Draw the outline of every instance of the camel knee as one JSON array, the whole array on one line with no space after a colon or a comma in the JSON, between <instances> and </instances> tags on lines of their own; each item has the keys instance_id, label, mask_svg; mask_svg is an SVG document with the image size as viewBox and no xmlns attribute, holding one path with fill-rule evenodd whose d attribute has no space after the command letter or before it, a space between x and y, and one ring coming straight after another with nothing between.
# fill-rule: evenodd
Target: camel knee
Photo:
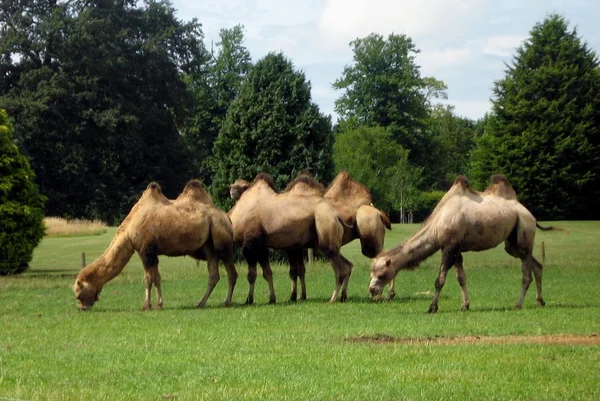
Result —
<instances>
[{"instance_id":1,"label":"camel knee","mask_svg":"<svg viewBox=\"0 0 600 401\"><path fill-rule=\"evenodd\" d=\"M249 270L247 274L247 279L250 284L254 284L257 278L257 272L254 270Z\"/></svg>"}]
</instances>

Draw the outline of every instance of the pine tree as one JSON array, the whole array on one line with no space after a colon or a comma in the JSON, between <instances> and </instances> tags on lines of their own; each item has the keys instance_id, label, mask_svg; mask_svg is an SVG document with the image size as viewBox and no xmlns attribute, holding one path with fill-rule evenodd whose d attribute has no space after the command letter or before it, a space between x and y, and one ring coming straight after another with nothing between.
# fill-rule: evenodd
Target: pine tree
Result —
<instances>
[{"instance_id":1,"label":"pine tree","mask_svg":"<svg viewBox=\"0 0 600 401\"><path fill-rule=\"evenodd\" d=\"M330 118L321 114L316 104L311 101L310 84L302 72L295 71L291 62L282 53L270 53L256 63L249 73L240 90L239 94L231 105L221 131L215 143L214 152L217 170L212 190L215 197L225 206L226 202L228 185L238 178L250 180L260 172L270 173L275 178L277 185L282 186L291 180L301 170L307 167L320 181L329 181L333 173L333 162L332 157L333 137Z\"/></svg>"},{"instance_id":2,"label":"pine tree","mask_svg":"<svg viewBox=\"0 0 600 401\"><path fill-rule=\"evenodd\" d=\"M40 195L33 181L34 175L25 156L20 153L12 138L12 127L8 120L8 116L5 110L0 109L0 275L21 273L27 269L32 257L33 251L44 235L43 217L44 197Z\"/></svg>"},{"instance_id":3,"label":"pine tree","mask_svg":"<svg viewBox=\"0 0 600 401\"><path fill-rule=\"evenodd\" d=\"M492 173L504 173L515 188L520 200L539 218L600 219L600 213L595 204L600 194L600 75L596 72L599 64L597 56L579 37L576 28L570 30L568 22L561 16L552 14L532 29L529 37L518 50L503 79L496 82L494 88L493 111L487 121L484 134L478 141L478 148L472 160L473 174L481 187L483 176L487 180Z\"/></svg>"}]
</instances>

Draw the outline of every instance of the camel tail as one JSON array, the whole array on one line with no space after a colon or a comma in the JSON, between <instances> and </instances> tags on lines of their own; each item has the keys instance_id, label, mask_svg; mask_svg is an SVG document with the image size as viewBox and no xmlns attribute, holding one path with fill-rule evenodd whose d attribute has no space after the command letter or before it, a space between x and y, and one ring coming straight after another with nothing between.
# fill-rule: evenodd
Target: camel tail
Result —
<instances>
[{"instance_id":1,"label":"camel tail","mask_svg":"<svg viewBox=\"0 0 600 401\"><path fill-rule=\"evenodd\" d=\"M383 210L379 210L380 216L383 223L385 227L389 230L391 230L392 229L391 222L388 216Z\"/></svg>"},{"instance_id":2,"label":"camel tail","mask_svg":"<svg viewBox=\"0 0 600 401\"><path fill-rule=\"evenodd\" d=\"M550 226L546 227L540 226L536 221L536 227L541 230L544 231L565 231L565 229L558 227L554 226Z\"/></svg>"}]
</instances>

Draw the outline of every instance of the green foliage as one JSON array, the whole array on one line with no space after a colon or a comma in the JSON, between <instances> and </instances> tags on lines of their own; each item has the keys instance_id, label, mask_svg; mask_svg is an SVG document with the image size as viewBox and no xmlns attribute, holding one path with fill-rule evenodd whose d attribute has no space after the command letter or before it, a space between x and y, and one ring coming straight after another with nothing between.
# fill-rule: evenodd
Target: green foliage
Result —
<instances>
[{"instance_id":1,"label":"green foliage","mask_svg":"<svg viewBox=\"0 0 600 401\"><path fill-rule=\"evenodd\" d=\"M389 128L361 126L361 127L337 134L334 146L334 158L336 170L346 170L352 177L368 187L371 192L374 203L378 207L388 211L397 210L413 211L419 207L420 194L417 188L420 183L421 175L421 169L412 167L408 161L408 152L393 139Z\"/></svg>"},{"instance_id":2,"label":"green foliage","mask_svg":"<svg viewBox=\"0 0 600 401\"><path fill-rule=\"evenodd\" d=\"M242 25L237 25L230 29L221 29L220 34L220 41L216 43L218 49L216 57L210 59L207 67L198 72L187 77L188 85L195 99L194 111L184 125L181 130L192 157L192 167L194 174L203 180L206 185L210 185L215 168L215 162L213 158L213 151L214 143L222 127L228 108L239 92L242 83L252 65L250 53L243 44L244 40L244 29Z\"/></svg>"},{"instance_id":3,"label":"green foliage","mask_svg":"<svg viewBox=\"0 0 600 401\"><path fill-rule=\"evenodd\" d=\"M504 173L515 188L520 200L538 217L586 219L599 219L600 215L596 202L600 195L600 77L596 71L599 65L597 56L579 37L576 29L570 30L566 19L557 15L550 15L531 30L530 37L516 52L513 63L508 67L505 77L495 83L492 115L488 118L483 136L479 139L472 163L472 177L478 187L485 187L491 173Z\"/></svg>"},{"instance_id":4,"label":"green foliage","mask_svg":"<svg viewBox=\"0 0 600 401\"><path fill-rule=\"evenodd\" d=\"M436 148L438 154L436 158L438 162L431 168L436 168L440 170L436 175L442 179L442 188L447 189L452 183L456 176L461 174L466 175L469 167L470 154L475 145L476 132L475 129L476 123L469 119L455 115L453 106L446 106L438 105L432 109L429 127L438 145Z\"/></svg>"},{"instance_id":5,"label":"green foliage","mask_svg":"<svg viewBox=\"0 0 600 401\"><path fill-rule=\"evenodd\" d=\"M0 275L21 273L27 269L31 260L34 249L44 236L43 213L45 198L39 194L37 187L33 183L34 175L25 156L21 154L12 139L12 127L8 120L8 116L5 110L0 109Z\"/></svg>"},{"instance_id":6,"label":"green foliage","mask_svg":"<svg viewBox=\"0 0 600 401\"><path fill-rule=\"evenodd\" d=\"M260 172L270 173L275 179L278 186L282 187L292 179L301 169L308 168L318 180L325 182L331 179L333 168L332 152L333 140L330 118L321 114L316 104L311 101L310 84L306 79L304 73L295 71L291 62L281 53L270 53L256 63L241 86L240 93L231 104L221 131L215 143L214 153L217 170L212 188L214 197L225 207L228 203L228 185L240 177L251 181Z\"/></svg>"},{"instance_id":7,"label":"green foliage","mask_svg":"<svg viewBox=\"0 0 600 401\"><path fill-rule=\"evenodd\" d=\"M111 222L118 221L149 181L159 181L169 196L179 192L189 177L187 154L177 127L184 119L192 102L181 74L197 72L209 56L203 46L200 25L194 20L186 24L175 18L175 11L168 1L150 1L139 4L133 0L114 2L92 2L81 0L66 2L47 2L6 0L0 7L0 23L4 31L0 38L0 106L8 109L15 121L15 135L19 144L30 157L41 191L49 197L47 213L55 216L93 218Z\"/></svg>"},{"instance_id":8,"label":"green foliage","mask_svg":"<svg viewBox=\"0 0 600 401\"><path fill-rule=\"evenodd\" d=\"M443 82L427 77L421 77L419 68L415 63L415 58L419 51L412 42L411 38L401 34L391 34L385 39L382 35L372 34L366 37L353 40L352 45L354 64L345 67L341 78L334 82L333 87L344 92L336 102L335 109L343 119L353 119L356 125L375 125L388 128L397 142L409 151L409 160L414 166L425 167L425 184L430 185L437 180L431 167L435 164L435 142L426 126L432 99L445 97L445 86Z\"/></svg>"}]
</instances>

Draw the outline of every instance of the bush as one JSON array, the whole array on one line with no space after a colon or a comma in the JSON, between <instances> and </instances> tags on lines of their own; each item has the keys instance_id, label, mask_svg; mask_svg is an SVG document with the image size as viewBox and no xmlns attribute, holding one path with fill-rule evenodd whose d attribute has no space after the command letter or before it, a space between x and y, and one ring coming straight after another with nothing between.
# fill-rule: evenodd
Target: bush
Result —
<instances>
[{"instance_id":1,"label":"bush","mask_svg":"<svg viewBox=\"0 0 600 401\"><path fill-rule=\"evenodd\" d=\"M445 194L447 192L441 191L432 191L428 192L422 192L420 202L419 208L415 211L414 216L415 222L424 221L433 211L435 207L439 202Z\"/></svg>"},{"instance_id":2,"label":"bush","mask_svg":"<svg viewBox=\"0 0 600 401\"><path fill-rule=\"evenodd\" d=\"M17 274L24 272L29 266L33 251L44 235L43 210L45 199L38 191L33 182L34 175L26 157L20 153L17 147L12 140L12 127L9 122L7 112L0 109L0 275Z\"/></svg>"}]
</instances>

